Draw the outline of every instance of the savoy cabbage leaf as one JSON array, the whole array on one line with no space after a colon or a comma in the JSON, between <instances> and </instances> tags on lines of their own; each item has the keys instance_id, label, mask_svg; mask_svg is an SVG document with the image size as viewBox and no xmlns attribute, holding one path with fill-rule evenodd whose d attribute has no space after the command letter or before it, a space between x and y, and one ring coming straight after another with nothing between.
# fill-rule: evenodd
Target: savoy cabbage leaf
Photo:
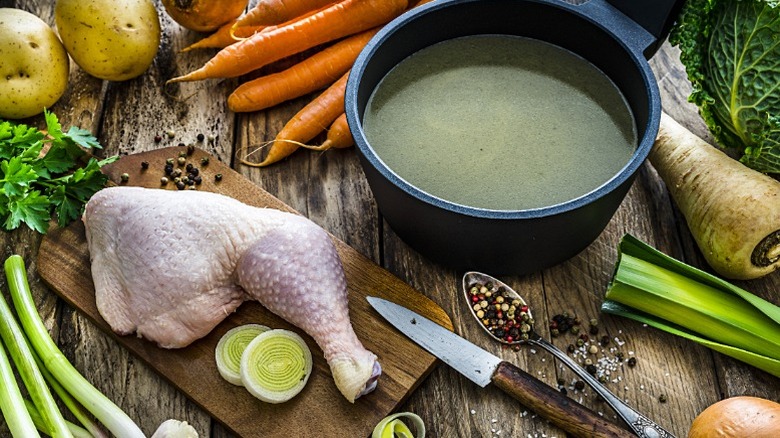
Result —
<instances>
[{"instance_id":1,"label":"savoy cabbage leaf","mask_svg":"<svg viewBox=\"0 0 780 438\"><path fill-rule=\"evenodd\" d=\"M720 145L738 151L744 164L761 172L780 174L780 0L687 0L669 41L681 49L680 58L694 89L689 99L699 107L701 116Z\"/></svg>"}]
</instances>

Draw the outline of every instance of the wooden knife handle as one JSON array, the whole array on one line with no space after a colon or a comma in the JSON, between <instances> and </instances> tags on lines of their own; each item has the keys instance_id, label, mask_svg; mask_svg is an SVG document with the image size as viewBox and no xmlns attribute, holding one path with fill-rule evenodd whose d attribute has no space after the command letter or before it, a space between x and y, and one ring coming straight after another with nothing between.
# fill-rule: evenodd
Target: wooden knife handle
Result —
<instances>
[{"instance_id":1,"label":"wooden knife handle","mask_svg":"<svg viewBox=\"0 0 780 438\"><path fill-rule=\"evenodd\" d=\"M519 401L525 406L548 420L553 424L571 434L578 437L636 437L632 433L603 418L594 412L517 367L507 362L500 362L492 378L492 382L499 388Z\"/></svg>"}]
</instances>

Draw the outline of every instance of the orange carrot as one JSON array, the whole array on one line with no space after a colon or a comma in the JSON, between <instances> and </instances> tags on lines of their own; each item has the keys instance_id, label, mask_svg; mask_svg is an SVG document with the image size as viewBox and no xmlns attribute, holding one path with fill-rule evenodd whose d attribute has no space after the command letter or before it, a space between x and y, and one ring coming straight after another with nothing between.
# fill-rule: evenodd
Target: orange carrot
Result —
<instances>
[{"instance_id":1,"label":"orange carrot","mask_svg":"<svg viewBox=\"0 0 780 438\"><path fill-rule=\"evenodd\" d=\"M223 48L240 41L240 39L248 37L265 28L265 26L245 26L233 28L235 20L224 25L210 35L190 45L182 50L183 53L195 49L218 48Z\"/></svg>"},{"instance_id":2,"label":"orange carrot","mask_svg":"<svg viewBox=\"0 0 780 438\"><path fill-rule=\"evenodd\" d=\"M332 83L349 70L362 49L379 28L375 28L347 38L315 54L295 65L283 71L258 78L240 85L228 98L228 107L235 112L246 112L262 110L288 100L302 96L324 87Z\"/></svg>"},{"instance_id":3,"label":"orange carrot","mask_svg":"<svg viewBox=\"0 0 780 438\"><path fill-rule=\"evenodd\" d=\"M320 151L324 151L330 149L348 148L354 145L354 141L347 122L346 114L341 114L331 125L328 130L326 139L320 146L312 146L308 145L302 146L311 150Z\"/></svg>"},{"instance_id":4,"label":"orange carrot","mask_svg":"<svg viewBox=\"0 0 780 438\"><path fill-rule=\"evenodd\" d=\"M344 96L348 74L347 73L297 113L282 129L273 141L266 157L259 163L249 161L244 158L240 158L241 163L255 167L263 167L279 161L293 153L298 147L314 138L337 119L344 111Z\"/></svg>"},{"instance_id":5,"label":"orange carrot","mask_svg":"<svg viewBox=\"0 0 780 438\"><path fill-rule=\"evenodd\" d=\"M335 3L335 0L260 0L256 5L244 15L238 19L236 26L261 25L276 25L300 16L309 12L327 5Z\"/></svg>"},{"instance_id":6,"label":"orange carrot","mask_svg":"<svg viewBox=\"0 0 780 438\"><path fill-rule=\"evenodd\" d=\"M186 75L169 80L168 82L179 82L221 77L233 77L241 75L288 56L330 41L384 24L402 13L408 4L407 0L345 0L320 12L290 24L268 32L260 32L247 39L224 48L201 68Z\"/></svg>"}]
</instances>

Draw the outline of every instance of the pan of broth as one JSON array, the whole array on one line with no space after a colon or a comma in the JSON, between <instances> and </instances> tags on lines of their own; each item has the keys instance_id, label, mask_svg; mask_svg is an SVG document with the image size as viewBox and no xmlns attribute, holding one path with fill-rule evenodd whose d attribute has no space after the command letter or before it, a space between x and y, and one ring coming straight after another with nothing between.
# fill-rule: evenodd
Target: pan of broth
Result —
<instances>
[{"instance_id":1,"label":"pan of broth","mask_svg":"<svg viewBox=\"0 0 780 438\"><path fill-rule=\"evenodd\" d=\"M347 86L345 109L365 173L381 214L397 235L424 256L455 269L484 269L496 273L523 274L550 267L577 254L599 236L619 206L651 148L657 132L661 109L657 84L647 62L667 34L682 1L593 0L577 5L554 0L437 0L407 12L380 31L365 48L353 66Z\"/></svg>"}]
</instances>

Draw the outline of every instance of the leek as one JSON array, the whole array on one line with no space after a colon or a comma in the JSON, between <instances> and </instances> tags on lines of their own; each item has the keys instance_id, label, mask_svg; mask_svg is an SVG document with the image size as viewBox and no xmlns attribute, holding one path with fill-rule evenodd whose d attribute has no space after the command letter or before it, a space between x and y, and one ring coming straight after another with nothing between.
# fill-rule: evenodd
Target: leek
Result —
<instances>
[{"instance_id":1,"label":"leek","mask_svg":"<svg viewBox=\"0 0 780 438\"><path fill-rule=\"evenodd\" d=\"M230 383L237 386L242 386L240 370L241 359L246 348L257 336L271 329L266 326L258 324L246 324L235 327L226 332L220 339L215 350L215 358L218 371L223 378Z\"/></svg>"},{"instance_id":2,"label":"leek","mask_svg":"<svg viewBox=\"0 0 780 438\"><path fill-rule=\"evenodd\" d=\"M425 426L421 418L416 414L409 412L403 412L388 416L378 423L372 433L371 438L416 438L425 438ZM407 417L411 420L415 427L417 434L413 435L411 431L408 427L400 418Z\"/></svg>"},{"instance_id":3,"label":"leek","mask_svg":"<svg viewBox=\"0 0 780 438\"><path fill-rule=\"evenodd\" d=\"M38 437L40 436L28 411L25 407L25 402L15 379L11 365L2 343L0 343L0 408L4 419L12 435L16 437Z\"/></svg>"},{"instance_id":4,"label":"leek","mask_svg":"<svg viewBox=\"0 0 780 438\"><path fill-rule=\"evenodd\" d=\"M693 341L780 377L780 307L723 280L672 258L627 234L620 242L616 267L601 308L605 312L630 318Z\"/></svg>"},{"instance_id":5,"label":"leek","mask_svg":"<svg viewBox=\"0 0 780 438\"><path fill-rule=\"evenodd\" d=\"M255 397L265 402L272 403L281 403L289 400L299 393L305 386L311 374L313 362L310 350L301 337L294 332L282 329L274 329L264 332L253 339L245 349L241 359L240 371L243 385Z\"/></svg>"},{"instance_id":6,"label":"leek","mask_svg":"<svg viewBox=\"0 0 780 438\"><path fill-rule=\"evenodd\" d=\"M51 338L38 313L32 298L27 278L23 259L17 255L13 255L6 260L4 266L10 292L22 326L39 358L47 369L64 388L102 423L111 433L120 438L145 438L144 434L129 416L98 390L78 372L62 353Z\"/></svg>"}]
</instances>

